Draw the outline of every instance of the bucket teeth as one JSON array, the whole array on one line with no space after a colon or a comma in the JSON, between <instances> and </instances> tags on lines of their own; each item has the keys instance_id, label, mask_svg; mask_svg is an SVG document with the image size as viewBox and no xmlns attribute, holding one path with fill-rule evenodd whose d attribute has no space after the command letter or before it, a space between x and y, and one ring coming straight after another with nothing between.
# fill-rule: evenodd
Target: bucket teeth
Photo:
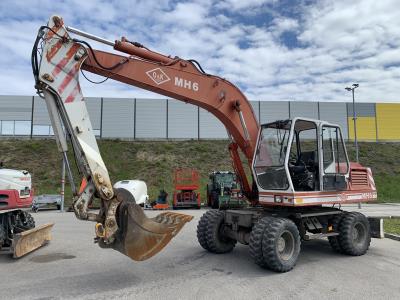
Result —
<instances>
[{"instance_id":1,"label":"bucket teeth","mask_svg":"<svg viewBox=\"0 0 400 300\"><path fill-rule=\"evenodd\" d=\"M182 222L190 222L188 221L192 220L193 216L181 214L180 213L168 212L164 212L155 217L154 220L155 221L159 223L171 225L174 225L178 224Z\"/></svg>"}]
</instances>

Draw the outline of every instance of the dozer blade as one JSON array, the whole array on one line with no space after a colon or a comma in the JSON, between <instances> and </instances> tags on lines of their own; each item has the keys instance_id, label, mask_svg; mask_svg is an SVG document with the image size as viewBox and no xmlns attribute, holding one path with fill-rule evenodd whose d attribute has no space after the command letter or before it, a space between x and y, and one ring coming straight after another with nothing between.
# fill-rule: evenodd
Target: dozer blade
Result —
<instances>
[{"instance_id":1,"label":"dozer blade","mask_svg":"<svg viewBox=\"0 0 400 300\"><path fill-rule=\"evenodd\" d=\"M131 202L125 201L120 204L119 210L117 215L118 219L119 230L116 236L116 241L110 246L114 249L128 256L132 259L138 261L143 261L153 256L163 249L169 242L182 228L185 224L193 219L193 216L171 212L164 212L154 218L148 218L144 213L140 206ZM104 244L100 243L100 246L104 246Z\"/></svg>"},{"instance_id":2,"label":"dozer blade","mask_svg":"<svg viewBox=\"0 0 400 300\"><path fill-rule=\"evenodd\" d=\"M16 234L13 239L11 250L14 258L19 258L39 248L48 243L51 239L51 230L54 224L55 223L49 223L42 225L32 229Z\"/></svg>"}]
</instances>

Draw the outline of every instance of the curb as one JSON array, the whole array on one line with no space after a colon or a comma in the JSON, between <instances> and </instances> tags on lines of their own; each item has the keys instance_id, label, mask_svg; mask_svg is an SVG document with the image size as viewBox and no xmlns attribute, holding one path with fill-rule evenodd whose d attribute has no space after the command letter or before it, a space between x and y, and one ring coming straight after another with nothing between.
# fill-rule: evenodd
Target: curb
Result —
<instances>
[{"instance_id":1,"label":"curb","mask_svg":"<svg viewBox=\"0 0 400 300\"><path fill-rule=\"evenodd\" d=\"M389 219L400 219L400 216L391 216L385 215L387 216L369 216L370 218L374 218Z\"/></svg>"},{"instance_id":2,"label":"curb","mask_svg":"<svg viewBox=\"0 0 400 300\"><path fill-rule=\"evenodd\" d=\"M387 238L398 241L400 241L400 235L392 234L388 233L384 233L384 237Z\"/></svg>"}]
</instances>

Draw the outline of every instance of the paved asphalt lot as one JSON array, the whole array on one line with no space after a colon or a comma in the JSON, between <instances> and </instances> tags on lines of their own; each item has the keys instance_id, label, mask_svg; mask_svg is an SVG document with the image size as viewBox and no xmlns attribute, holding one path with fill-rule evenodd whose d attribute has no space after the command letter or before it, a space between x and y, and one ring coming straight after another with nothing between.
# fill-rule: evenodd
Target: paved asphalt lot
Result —
<instances>
[{"instance_id":1,"label":"paved asphalt lot","mask_svg":"<svg viewBox=\"0 0 400 300\"><path fill-rule=\"evenodd\" d=\"M232 253L220 255L212 254L205 251L198 245L195 232L198 220L204 211L189 210L184 212L195 216L194 220L187 224L178 236L159 254L144 262L135 262L113 250L104 250L93 244L94 224L76 220L73 213L43 212L34 215L38 225L54 220L53 240L49 245L19 260L13 260L8 255L0 254L0 299L54 299L65 298L88 299L271 299L281 298L310 299L398 299L400 292L400 243L389 239L373 240L369 251L366 255L359 257L342 256L331 251L328 241L322 240L303 243L298 263L293 271L282 274L278 274L262 269L255 265L249 256L247 246L238 245ZM389 209L400 210L399 206L394 208L386 207L385 212ZM150 211L148 215L153 216L158 213ZM374 210L370 207L362 210Z\"/></svg>"}]
</instances>

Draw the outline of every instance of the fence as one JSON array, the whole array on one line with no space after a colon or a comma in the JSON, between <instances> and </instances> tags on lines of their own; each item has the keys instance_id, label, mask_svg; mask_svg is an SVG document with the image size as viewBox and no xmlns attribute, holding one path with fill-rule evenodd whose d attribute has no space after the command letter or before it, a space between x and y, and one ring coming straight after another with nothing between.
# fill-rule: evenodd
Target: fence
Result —
<instances>
[{"instance_id":1,"label":"fence","mask_svg":"<svg viewBox=\"0 0 400 300\"><path fill-rule=\"evenodd\" d=\"M223 139L228 137L223 125L212 114L201 108L172 99L107 98L96 98L90 97L85 99L95 134L100 138L145 139ZM285 119L293 117L305 117L325 120L341 125L345 139L353 139L353 132L352 107L351 103L335 102L299 102L251 101L254 112L261 123L271 122L280 119ZM0 137L24 136L29 137L47 137L53 134L45 103L42 99L36 96L0 96ZM400 140L400 104L374 103L356 103L357 119L357 133L360 140L374 141L379 140Z\"/></svg>"}]
</instances>

